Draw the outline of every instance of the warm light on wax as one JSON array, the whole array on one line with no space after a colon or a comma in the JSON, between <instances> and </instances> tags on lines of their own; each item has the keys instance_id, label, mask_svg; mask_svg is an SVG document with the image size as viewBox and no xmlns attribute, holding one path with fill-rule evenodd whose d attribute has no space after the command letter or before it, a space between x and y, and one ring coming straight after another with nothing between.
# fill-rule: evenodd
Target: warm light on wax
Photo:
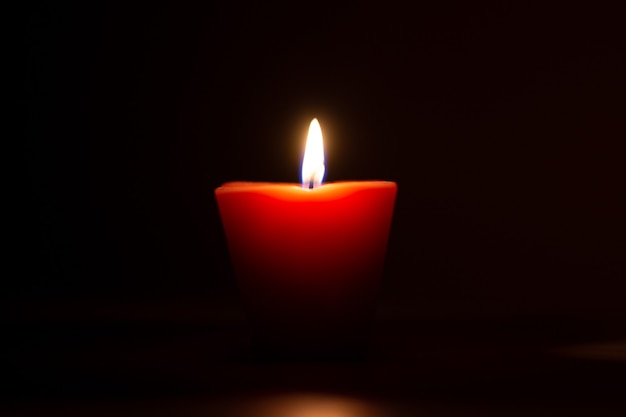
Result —
<instances>
[{"instance_id":1,"label":"warm light on wax","mask_svg":"<svg viewBox=\"0 0 626 417\"><path fill-rule=\"evenodd\" d=\"M315 117L310 124L305 150L302 166L302 184L303 188L314 188L319 187L322 183L325 171L324 158L323 139L320 125L317 119Z\"/></svg>"}]
</instances>

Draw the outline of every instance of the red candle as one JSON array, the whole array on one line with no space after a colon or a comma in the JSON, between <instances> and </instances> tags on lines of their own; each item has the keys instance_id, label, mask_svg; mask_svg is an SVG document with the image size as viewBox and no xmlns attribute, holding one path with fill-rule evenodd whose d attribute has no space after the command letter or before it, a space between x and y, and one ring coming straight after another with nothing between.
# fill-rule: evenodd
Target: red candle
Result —
<instances>
[{"instance_id":1,"label":"red candle","mask_svg":"<svg viewBox=\"0 0 626 417\"><path fill-rule=\"evenodd\" d=\"M215 192L235 272L256 340L261 346L274 350L325 352L349 349L364 342L381 277L397 187L394 182L376 181L342 182L321 185L323 176L323 151L320 126L315 118L311 124L303 168L303 185L288 184L234 182L225 184Z\"/></svg>"}]
</instances>

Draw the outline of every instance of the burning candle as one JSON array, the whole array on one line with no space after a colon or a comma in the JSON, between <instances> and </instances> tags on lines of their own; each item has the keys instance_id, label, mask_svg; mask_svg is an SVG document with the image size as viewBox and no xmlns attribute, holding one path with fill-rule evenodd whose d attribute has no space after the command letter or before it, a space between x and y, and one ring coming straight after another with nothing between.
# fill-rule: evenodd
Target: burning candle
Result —
<instances>
[{"instance_id":1,"label":"burning candle","mask_svg":"<svg viewBox=\"0 0 626 417\"><path fill-rule=\"evenodd\" d=\"M261 347L273 351L328 353L353 350L364 344L381 278L397 186L394 182L380 181L339 182L322 185L324 173L324 156L321 127L316 119L311 122L302 167L302 184L230 182L214 190L238 283L252 328L255 342Z\"/></svg>"}]
</instances>

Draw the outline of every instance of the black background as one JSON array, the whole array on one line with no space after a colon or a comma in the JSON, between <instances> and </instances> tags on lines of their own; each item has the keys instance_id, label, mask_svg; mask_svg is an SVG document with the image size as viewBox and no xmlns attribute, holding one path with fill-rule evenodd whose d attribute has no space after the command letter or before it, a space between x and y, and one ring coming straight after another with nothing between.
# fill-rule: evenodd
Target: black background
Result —
<instances>
[{"instance_id":1,"label":"black background","mask_svg":"<svg viewBox=\"0 0 626 417\"><path fill-rule=\"evenodd\" d=\"M47 2L28 7L19 35L23 114L17 225L1 295L18 340L23 325L66 305L140 305L157 300L185 303L194 298L211 315L212 303L238 305L235 285L213 192L223 182L235 180L297 182L308 122L317 116L325 136L327 180L392 179L399 187L387 259L381 314L421 321L556 319L624 325L626 316L624 158L626 77L623 20L618 8L598 3L583 5L528 4L521 2L417 2L409 6L386 2L352 5L295 2L291 5L161 2L145 4ZM178 310L154 307L165 316ZM78 308L69 318L85 314Z\"/></svg>"}]
</instances>

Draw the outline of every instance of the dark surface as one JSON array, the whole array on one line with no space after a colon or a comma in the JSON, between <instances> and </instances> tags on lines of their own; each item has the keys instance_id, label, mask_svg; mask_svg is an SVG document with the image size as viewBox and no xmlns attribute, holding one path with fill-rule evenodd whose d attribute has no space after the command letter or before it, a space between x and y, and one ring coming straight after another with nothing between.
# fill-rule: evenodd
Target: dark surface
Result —
<instances>
[{"instance_id":1,"label":"dark surface","mask_svg":"<svg viewBox=\"0 0 626 417\"><path fill-rule=\"evenodd\" d=\"M426 320L399 316L382 305L367 358L329 362L260 360L251 353L246 330L235 299L228 302L198 298L164 303L34 305L18 312L20 325L3 326L9 361L9 385L3 389L3 415L203 415L256 415L271 401L281 410L293 407L301 411L279 411L294 417L316 407L338 408L337 416L366 416L360 407L376 415L496 415L618 415L626 410L623 381L626 376L626 333L618 321L553 318L478 318L461 320L441 317Z\"/></svg>"},{"instance_id":2,"label":"dark surface","mask_svg":"<svg viewBox=\"0 0 626 417\"><path fill-rule=\"evenodd\" d=\"M167 1L144 5L110 1L74 3L58 1L30 3L10 18L19 24L10 39L20 53L12 62L18 68L17 134L7 136L18 144L17 167L9 176L9 228L1 286L3 415L243 415L259 401L291 393L340 396L291 399L336 407L380 406L383 415L623 415L626 266L624 177L626 70L623 12L607 2L573 5L496 2L419 2L411 6L361 2L358 6L317 4L282 7L262 4ZM213 190L223 182L235 180L297 182L306 127L317 116L325 136L327 180L380 179L397 181L399 189L388 251L383 297L370 357L366 362L325 364L258 364L251 358ZM327 409L309 412L330 415L350 412Z\"/></svg>"}]
</instances>

